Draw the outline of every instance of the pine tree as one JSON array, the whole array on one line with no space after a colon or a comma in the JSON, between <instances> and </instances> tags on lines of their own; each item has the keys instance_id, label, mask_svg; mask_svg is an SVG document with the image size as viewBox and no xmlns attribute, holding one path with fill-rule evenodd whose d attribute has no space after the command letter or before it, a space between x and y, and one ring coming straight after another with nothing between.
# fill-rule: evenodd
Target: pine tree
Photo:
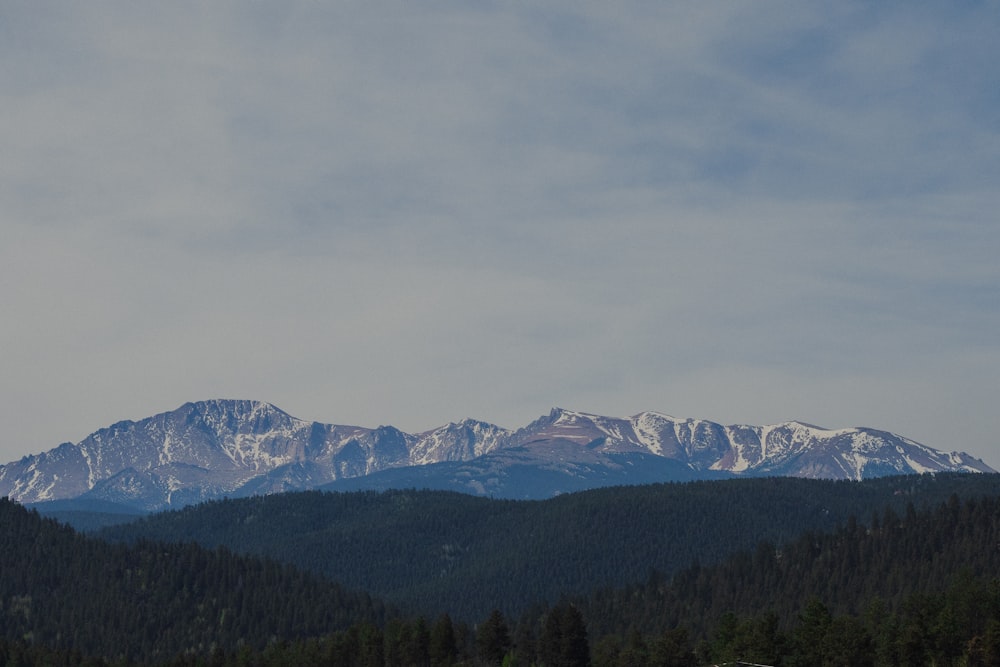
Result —
<instances>
[{"instance_id":1,"label":"pine tree","mask_svg":"<svg viewBox=\"0 0 1000 667\"><path fill-rule=\"evenodd\" d=\"M590 663L590 653L586 625L580 611L573 605L567 602L561 602L550 611L545 620L538 648L539 658L549 667L588 667Z\"/></svg>"},{"instance_id":2,"label":"pine tree","mask_svg":"<svg viewBox=\"0 0 1000 667\"><path fill-rule=\"evenodd\" d=\"M696 667L698 663L688 632L685 628L675 628L666 631L652 643L649 665L657 667Z\"/></svg>"},{"instance_id":3,"label":"pine tree","mask_svg":"<svg viewBox=\"0 0 1000 667\"><path fill-rule=\"evenodd\" d=\"M454 628L451 618L447 613L443 613L437 620L431 630L429 641L429 655L431 667L447 667L455 662L457 658L457 649Z\"/></svg>"},{"instance_id":4,"label":"pine tree","mask_svg":"<svg viewBox=\"0 0 1000 667\"><path fill-rule=\"evenodd\" d=\"M493 665L500 665L511 646L509 628L507 623L502 613L495 609L486 620L476 629L476 647L480 658L488 664Z\"/></svg>"}]
</instances>

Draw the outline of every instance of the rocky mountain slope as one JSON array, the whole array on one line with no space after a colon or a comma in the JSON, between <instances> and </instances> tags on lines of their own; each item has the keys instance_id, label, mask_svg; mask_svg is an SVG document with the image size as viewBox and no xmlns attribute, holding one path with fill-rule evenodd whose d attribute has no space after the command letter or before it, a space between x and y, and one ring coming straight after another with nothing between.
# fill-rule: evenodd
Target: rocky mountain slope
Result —
<instances>
[{"instance_id":1,"label":"rocky mountain slope","mask_svg":"<svg viewBox=\"0 0 1000 667\"><path fill-rule=\"evenodd\" d=\"M626 418L615 418L557 409L524 427L513 431L480 421L466 420L423 433L409 434L390 426L371 428L302 421L267 403L247 400L213 400L194 403L139 421L124 421L100 430L76 444L65 443L49 451L0 466L0 494L26 504L74 497L109 501L149 510L179 506L214 498L322 487L341 480L377 479L376 473L406 469L429 480L428 473L438 469L451 479L465 480L457 487L474 493L519 497L535 497L604 485L715 477L726 474L848 479L942 471L993 472L985 463L961 452L944 453L897 435L869 428L824 429L794 421L772 426L722 425L704 420L678 419L653 411ZM505 477L515 469L544 485L528 494ZM449 485L431 480L420 485L443 489Z\"/></svg>"}]
</instances>

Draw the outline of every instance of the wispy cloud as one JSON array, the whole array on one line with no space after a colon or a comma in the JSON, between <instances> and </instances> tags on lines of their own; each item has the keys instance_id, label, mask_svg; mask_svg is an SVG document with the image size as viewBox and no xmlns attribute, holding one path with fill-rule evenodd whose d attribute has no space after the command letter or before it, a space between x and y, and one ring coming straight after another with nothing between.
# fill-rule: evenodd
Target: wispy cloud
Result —
<instances>
[{"instance_id":1,"label":"wispy cloud","mask_svg":"<svg viewBox=\"0 0 1000 667\"><path fill-rule=\"evenodd\" d=\"M889 428L934 446L966 449L997 464L998 286L1000 135L997 11L987 5L748 2L711 5L548 3L543 9L503 3L167 4L99 3L9 6L0 9L0 262L3 362L7 459L81 437L100 426L213 395L267 399L302 417L419 429L471 415L515 426L556 404L615 414L651 409L728 421L765 422L794 417L835 426L863 423Z\"/></svg>"}]
</instances>

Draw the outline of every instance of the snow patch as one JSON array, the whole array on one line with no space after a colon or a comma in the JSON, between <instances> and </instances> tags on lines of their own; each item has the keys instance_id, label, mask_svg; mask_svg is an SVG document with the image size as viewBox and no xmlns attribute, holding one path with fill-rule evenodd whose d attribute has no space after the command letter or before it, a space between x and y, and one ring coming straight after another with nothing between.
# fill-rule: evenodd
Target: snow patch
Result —
<instances>
[{"instance_id":1,"label":"snow patch","mask_svg":"<svg viewBox=\"0 0 1000 667\"><path fill-rule=\"evenodd\" d=\"M731 426L725 426L724 430L726 437L735 456L733 463L728 469L733 472L744 472L751 467L751 462L746 458L745 445L742 443L738 443L735 432Z\"/></svg>"}]
</instances>

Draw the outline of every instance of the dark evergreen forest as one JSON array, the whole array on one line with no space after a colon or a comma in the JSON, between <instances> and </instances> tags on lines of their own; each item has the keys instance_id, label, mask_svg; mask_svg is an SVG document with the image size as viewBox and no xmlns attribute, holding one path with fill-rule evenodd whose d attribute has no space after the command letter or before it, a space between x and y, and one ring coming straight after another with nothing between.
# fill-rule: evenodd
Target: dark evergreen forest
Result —
<instances>
[{"instance_id":1,"label":"dark evergreen forest","mask_svg":"<svg viewBox=\"0 0 1000 667\"><path fill-rule=\"evenodd\" d=\"M332 493L306 492L211 502L98 532L104 539L180 541L193 540L207 547L223 546L235 552L271 557L323 575L348 587L369 592L415 613L433 614L446 610L453 618L473 622L496 608L511 616L536 603L553 603L561 597L644 581L653 570L667 577L695 563L710 565L739 550L754 549L761 541L782 545L807 531L830 532L854 517L863 521L888 507L902 513L908 504L927 508L951 496L1000 495L1000 475L955 475L891 477L857 482L781 478L747 479L608 488L566 495L544 501L494 500L441 491L407 491Z\"/></svg>"},{"instance_id":2,"label":"dark evergreen forest","mask_svg":"<svg viewBox=\"0 0 1000 667\"><path fill-rule=\"evenodd\" d=\"M323 634L361 621L382 622L387 614L385 607L364 593L351 592L319 576L274 561L236 556L223 548L208 550L192 543L170 544L143 541L129 546L90 539L5 499L0 500L0 637L113 658L162 658L186 651L203 652L216 648L234 648L243 643L260 649L272 638L292 639Z\"/></svg>"},{"instance_id":3,"label":"dark evergreen forest","mask_svg":"<svg viewBox=\"0 0 1000 667\"><path fill-rule=\"evenodd\" d=\"M536 503L512 503L434 493L307 494L215 503L149 520L179 526L181 517L217 518L221 527L236 516L267 533L266 513L285 511L288 526L273 539L289 538L310 526L325 535L330 523L314 523L322 501L339 500L344 522L376 522L385 532L410 530L399 541L419 539L418 516L430 526L461 514L448 506L471 507L471 534L502 533L495 543L524 558L514 543L543 530L557 543L563 533L615 518L653 534L677 512L703 505L714 495L767 508L748 513L731 504L713 558L701 558L684 540L716 531L716 522L689 525L660 547L684 552L687 562L671 569L646 566L622 582L606 573L577 591L569 590L506 610L498 605L466 618L450 612L457 605L394 607L294 566L235 553L229 548L130 537L128 542L111 543L85 536L5 500L0 506L0 665L326 665L372 667L474 665L526 665L616 667L630 665L704 665L740 661L770 665L1000 665L1000 497L996 476L938 476L855 483L811 482L804 480L745 480L603 490ZM595 526L587 535L595 543L562 565L567 571L606 572L627 561L620 548L601 548L596 541L628 532ZM788 538L767 538L767 523L780 523L783 511L794 517L811 516L817 520ZM482 582L489 591L529 590L538 580L517 581L526 568L512 570L511 579ZM452 596L481 596L477 587L447 589L448 569L432 578ZM401 553L370 551L370 559L404 560L422 552L414 547ZM345 531L344 551L356 533ZM254 512L232 515L234 507Z\"/></svg>"}]
</instances>

